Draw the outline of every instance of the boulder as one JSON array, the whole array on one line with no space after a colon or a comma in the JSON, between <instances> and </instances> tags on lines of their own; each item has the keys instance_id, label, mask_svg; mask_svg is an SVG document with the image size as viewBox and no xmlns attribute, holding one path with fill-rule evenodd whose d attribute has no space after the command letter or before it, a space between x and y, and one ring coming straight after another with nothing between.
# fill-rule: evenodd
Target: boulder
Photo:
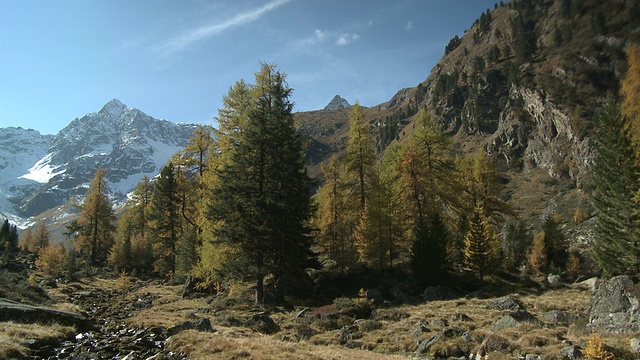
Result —
<instances>
[{"instance_id":1,"label":"boulder","mask_svg":"<svg viewBox=\"0 0 640 360\"><path fill-rule=\"evenodd\" d=\"M443 286L428 286L423 293L423 299L425 302L445 300L456 299L457 295L454 291L447 287Z\"/></svg>"},{"instance_id":2,"label":"boulder","mask_svg":"<svg viewBox=\"0 0 640 360\"><path fill-rule=\"evenodd\" d=\"M210 321L208 318L204 318L197 321L187 321L179 325L174 326L168 329L167 331L169 335L174 335L182 331L189 330L195 330L205 332L211 332L213 329Z\"/></svg>"},{"instance_id":3,"label":"boulder","mask_svg":"<svg viewBox=\"0 0 640 360\"><path fill-rule=\"evenodd\" d=\"M244 326L262 334L266 334L268 335L273 334L279 331L280 329L273 319L265 313L259 313L253 315L245 321Z\"/></svg>"},{"instance_id":4,"label":"boulder","mask_svg":"<svg viewBox=\"0 0 640 360\"><path fill-rule=\"evenodd\" d=\"M373 303L379 305L383 303L384 299L380 290L378 289L369 289L365 291L365 297L368 299L373 301Z\"/></svg>"},{"instance_id":5,"label":"boulder","mask_svg":"<svg viewBox=\"0 0 640 360\"><path fill-rule=\"evenodd\" d=\"M547 283L551 286L556 286L560 285L561 281L561 276L559 275L553 274L549 274L547 277Z\"/></svg>"},{"instance_id":6,"label":"boulder","mask_svg":"<svg viewBox=\"0 0 640 360\"><path fill-rule=\"evenodd\" d=\"M637 354L640 353L640 338L633 338L631 339L630 340L630 348L632 352Z\"/></svg>"},{"instance_id":7,"label":"boulder","mask_svg":"<svg viewBox=\"0 0 640 360\"><path fill-rule=\"evenodd\" d=\"M415 352L416 355L426 353L429 349L431 347L439 341L444 338L452 338L461 337L466 333L462 330L457 328L446 328L433 335L429 338L419 343L419 344Z\"/></svg>"},{"instance_id":8,"label":"boulder","mask_svg":"<svg viewBox=\"0 0 640 360\"><path fill-rule=\"evenodd\" d=\"M593 277L577 283L574 286L581 288L584 288L593 291L597 290L598 286L598 279L597 277Z\"/></svg>"},{"instance_id":9,"label":"boulder","mask_svg":"<svg viewBox=\"0 0 640 360\"><path fill-rule=\"evenodd\" d=\"M537 318L528 312L523 310L515 311L505 315L495 323L491 329L492 331L497 332L505 329L518 327L520 324L525 322L539 326L541 323Z\"/></svg>"},{"instance_id":10,"label":"boulder","mask_svg":"<svg viewBox=\"0 0 640 360\"><path fill-rule=\"evenodd\" d=\"M568 359L572 360L577 359L581 359L583 356L580 346L573 346L569 346L562 348L559 352L559 353L564 359Z\"/></svg>"},{"instance_id":11,"label":"boulder","mask_svg":"<svg viewBox=\"0 0 640 360\"><path fill-rule=\"evenodd\" d=\"M52 322L64 325L75 326L82 331L93 329L93 324L90 319L79 313L63 311L42 307L32 306L20 303L4 298L0 298L0 321L13 321L23 323L33 323L40 322L47 323Z\"/></svg>"},{"instance_id":12,"label":"boulder","mask_svg":"<svg viewBox=\"0 0 640 360\"><path fill-rule=\"evenodd\" d=\"M639 301L635 294L635 290L636 286L629 276L623 275L614 277L600 285L598 289L592 294L591 299L589 317L589 327L596 328L618 333L623 332L636 331L640 330L640 324Z\"/></svg>"},{"instance_id":13,"label":"boulder","mask_svg":"<svg viewBox=\"0 0 640 360\"><path fill-rule=\"evenodd\" d=\"M501 352L505 353L510 351L512 347L511 343L506 339L498 335L493 334L488 336L474 352L470 354L470 359L477 359L481 360L486 359L488 354L494 352Z\"/></svg>"},{"instance_id":14,"label":"boulder","mask_svg":"<svg viewBox=\"0 0 640 360\"><path fill-rule=\"evenodd\" d=\"M579 318L579 316L570 313L565 311L556 310L552 310L542 315L542 320L547 323L556 324L565 324L572 320Z\"/></svg>"},{"instance_id":15,"label":"boulder","mask_svg":"<svg viewBox=\"0 0 640 360\"><path fill-rule=\"evenodd\" d=\"M516 311L523 311L524 308L520 301L514 297L510 296L506 296L497 298L490 301L487 305L487 309L503 310Z\"/></svg>"}]
</instances>

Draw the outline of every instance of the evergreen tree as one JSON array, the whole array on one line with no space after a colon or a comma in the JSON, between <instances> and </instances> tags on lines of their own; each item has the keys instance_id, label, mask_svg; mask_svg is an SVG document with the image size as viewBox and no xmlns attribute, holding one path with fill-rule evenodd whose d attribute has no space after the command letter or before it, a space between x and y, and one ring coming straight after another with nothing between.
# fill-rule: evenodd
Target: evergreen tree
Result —
<instances>
[{"instance_id":1,"label":"evergreen tree","mask_svg":"<svg viewBox=\"0 0 640 360\"><path fill-rule=\"evenodd\" d=\"M150 228L153 234L154 266L154 270L158 273L164 276L171 276L175 273L176 245L178 240L182 234L182 227L180 211L182 204L179 194L178 184L175 175L174 163L170 162L163 167L155 183L149 207L149 212Z\"/></svg>"},{"instance_id":2,"label":"evergreen tree","mask_svg":"<svg viewBox=\"0 0 640 360\"><path fill-rule=\"evenodd\" d=\"M218 171L219 182L213 187L208 217L214 224L213 229L214 240L221 247L231 248L236 256L228 259L227 269L231 276L255 280L256 285L256 303L264 303L264 278L270 274L278 278L285 274L299 272L314 264L310 246L310 230L307 225L311 213L309 180L306 172L302 141L294 126L292 111L293 104L289 99L292 90L285 83L285 75L276 70L274 65L263 64L260 72L256 74L256 83L252 89L253 103L249 111L246 123L235 125L240 126L229 158Z\"/></svg>"},{"instance_id":3,"label":"evergreen tree","mask_svg":"<svg viewBox=\"0 0 640 360\"><path fill-rule=\"evenodd\" d=\"M449 233L445 224L441 216L438 211L432 211L427 216L424 223L419 222L415 225L411 253L410 265L415 278L424 283L433 283L441 280L444 271L446 259L446 245L449 240Z\"/></svg>"},{"instance_id":4,"label":"evergreen tree","mask_svg":"<svg viewBox=\"0 0 640 360\"><path fill-rule=\"evenodd\" d=\"M115 241L109 256L109 264L116 269L124 269L128 271L136 270L142 272L150 272L152 269L153 258L150 241L149 208L153 186L145 175L142 180L136 185L124 207L118 222Z\"/></svg>"},{"instance_id":5,"label":"evergreen tree","mask_svg":"<svg viewBox=\"0 0 640 360\"><path fill-rule=\"evenodd\" d=\"M88 259L89 263L93 265L98 265L102 264L106 261L113 242L113 235L115 228L114 224L115 218L114 212L108 198L108 189L106 181L106 170L103 168L99 168L91 181L87 192L87 196L83 203L79 219L72 227L77 225L78 232L74 244L75 248Z\"/></svg>"},{"instance_id":6,"label":"evergreen tree","mask_svg":"<svg viewBox=\"0 0 640 360\"><path fill-rule=\"evenodd\" d=\"M206 161L209 171L205 171L202 178L204 194L198 204L198 223L200 227L202 243L198 250L200 260L194 270L196 275L210 285L219 286L228 271L229 265L236 256L236 250L218 241L203 241L206 239L213 239L218 223L212 220L211 210L216 208L213 197L208 195L220 185L221 179L219 175L229 161L241 134L241 129L245 128L248 121L249 113L254 103L252 86L242 79L234 84L223 98L223 108L218 110L217 127L212 129L214 136Z\"/></svg>"},{"instance_id":7,"label":"evergreen tree","mask_svg":"<svg viewBox=\"0 0 640 360\"><path fill-rule=\"evenodd\" d=\"M607 275L631 273L635 274L639 271L640 249L638 244L637 205L632 199L639 189L638 178L638 169L635 164L630 142L623 132L623 119L616 104L610 101L599 117L599 127L596 137L596 146L597 154L593 166L593 174L595 185L595 191L592 197L594 206L598 210L593 245L594 254L597 261Z\"/></svg>"},{"instance_id":8,"label":"evergreen tree","mask_svg":"<svg viewBox=\"0 0 640 360\"><path fill-rule=\"evenodd\" d=\"M520 220L510 220L505 223L501 234L502 246L503 260L502 264L506 270L512 271L515 270L526 261L526 251L530 245L532 239L527 230L524 222Z\"/></svg>"},{"instance_id":9,"label":"evergreen tree","mask_svg":"<svg viewBox=\"0 0 640 360\"><path fill-rule=\"evenodd\" d=\"M555 216L545 219L542 229L545 235L546 250L549 263L549 265L553 265L554 269L549 269L552 270L557 271L566 267L568 256L568 245L567 240L560 226L561 217L557 214Z\"/></svg>"},{"instance_id":10,"label":"evergreen tree","mask_svg":"<svg viewBox=\"0 0 640 360\"><path fill-rule=\"evenodd\" d=\"M11 225L7 218L0 228L0 252L2 261L6 263L13 257L18 250L18 234L16 225Z\"/></svg>"},{"instance_id":11,"label":"evergreen tree","mask_svg":"<svg viewBox=\"0 0 640 360\"><path fill-rule=\"evenodd\" d=\"M494 269L496 263L497 249L497 240L489 224L488 219L484 212L484 209L479 205L477 205L469 218L468 227L468 231L465 237L465 242L464 259L466 266L474 271L479 277L482 280L487 273Z\"/></svg>"},{"instance_id":12,"label":"evergreen tree","mask_svg":"<svg viewBox=\"0 0 640 360\"><path fill-rule=\"evenodd\" d=\"M627 47L627 52L628 68L625 76L621 83L621 87L620 91L622 96L621 112L626 119L625 123L627 131L635 150L636 159L640 159L640 130L640 45L631 43Z\"/></svg>"}]
</instances>

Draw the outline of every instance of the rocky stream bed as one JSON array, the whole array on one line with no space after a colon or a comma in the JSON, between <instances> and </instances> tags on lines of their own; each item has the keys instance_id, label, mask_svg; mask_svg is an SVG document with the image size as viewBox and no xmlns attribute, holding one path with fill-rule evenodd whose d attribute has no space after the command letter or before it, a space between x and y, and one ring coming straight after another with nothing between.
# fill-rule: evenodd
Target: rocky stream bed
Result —
<instances>
[{"instance_id":1,"label":"rocky stream bed","mask_svg":"<svg viewBox=\"0 0 640 360\"><path fill-rule=\"evenodd\" d=\"M139 328L128 325L125 319L132 316L134 312L151 307L154 299L150 294L137 297L134 302L112 290L106 290L95 288L88 290L76 284L64 288L62 292L68 295L68 301L84 310L83 314L90 320L91 325L80 329L75 336L60 343L31 343L32 359L120 359L124 360L153 359L184 359L185 355L173 353L164 348L170 336L183 329L200 327L204 329L208 324L186 322L182 325L171 328L159 326L144 328Z\"/></svg>"}]
</instances>

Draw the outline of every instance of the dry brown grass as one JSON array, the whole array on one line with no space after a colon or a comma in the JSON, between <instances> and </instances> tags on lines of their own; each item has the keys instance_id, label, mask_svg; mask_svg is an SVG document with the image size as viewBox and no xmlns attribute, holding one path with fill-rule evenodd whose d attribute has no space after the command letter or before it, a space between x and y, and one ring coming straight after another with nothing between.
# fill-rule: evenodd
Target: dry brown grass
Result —
<instances>
[{"instance_id":1,"label":"dry brown grass","mask_svg":"<svg viewBox=\"0 0 640 360\"><path fill-rule=\"evenodd\" d=\"M205 333L189 330L173 336L168 346L173 352L189 353L189 359L237 359L244 358L257 360L272 359L314 359L323 360L327 359L346 360L361 359L365 360L382 359L406 359L405 356L397 355L381 354L369 351L350 349L329 345L317 345L307 342L286 342L278 340L270 336L260 336L253 333L246 333L238 334L236 330L213 333Z\"/></svg>"},{"instance_id":2,"label":"dry brown grass","mask_svg":"<svg viewBox=\"0 0 640 360\"><path fill-rule=\"evenodd\" d=\"M169 327L181 324L195 315L197 316L200 310L207 307L205 300L201 298L197 299L183 299L180 294L183 286L154 285L141 288L128 295L133 299L143 295L150 296L154 298L152 307L148 309L137 311L133 317L127 319L128 323L133 326L145 327L150 326L162 326Z\"/></svg>"},{"instance_id":3,"label":"dry brown grass","mask_svg":"<svg viewBox=\"0 0 640 360\"><path fill-rule=\"evenodd\" d=\"M376 309L369 321L373 326L359 326L355 339L346 341L340 335L340 329L345 326L358 327L361 322L350 316L331 318L327 314L312 316L313 310L297 317L297 311L270 307L268 311L281 330L273 335L263 335L244 327L223 326L214 320L228 317L243 319L258 310L252 307L249 293L237 290L233 296L216 298L211 303L202 298L184 300L181 296L182 285L171 286L158 283L133 284L132 290L119 296L119 301L133 302L140 297L150 297L154 300L152 308L136 311L126 321L132 326L141 327L160 326L171 327L196 318L210 318L214 326L213 332L184 331L172 336L168 349L188 355L189 359L236 359L240 358L257 359L285 358L290 359L371 359L412 357L419 344L444 328L456 328L469 333L469 339L464 340L459 336L442 339L429 349L430 355L457 356L477 351L484 340L497 337L504 343L503 354L491 352L491 359L509 359L530 353L541 354L546 359L560 359L559 350L571 343L585 348L590 334L585 325L589 307L590 290L566 288L537 292L530 289L514 290L513 294L531 314L540 319L550 310L560 310L582 317L562 324L540 325L525 322L516 328L494 332L490 329L505 312L486 308L490 299L464 298ZM603 340L621 360L634 358L628 354L629 338L639 334L619 335L601 334ZM94 281L82 284L84 288L117 289L118 279ZM74 305L63 303L57 307L68 306L72 311ZM61 290L51 289L55 293Z\"/></svg>"},{"instance_id":4,"label":"dry brown grass","mask_svg":"<svg viewBox=\"0 0 640 360\"><path fill-rule=\"evenodd\" d=\"M33 324L24 324L12 322L0 322L0 359L26 359L29 355L28 340L34 340L37 342L58 342L73 335L77 331L73 327L54 324L49 325Z\"/></svg>"}]
</instances>

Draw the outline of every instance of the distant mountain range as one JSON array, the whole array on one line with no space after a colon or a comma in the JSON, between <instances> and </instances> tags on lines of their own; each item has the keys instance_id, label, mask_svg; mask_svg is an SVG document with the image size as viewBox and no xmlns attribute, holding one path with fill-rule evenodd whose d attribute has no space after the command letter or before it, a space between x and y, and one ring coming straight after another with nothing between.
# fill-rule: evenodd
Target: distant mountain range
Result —
<instances>
[{"instance_id":1,"label":"distant mountain range","mask_svg":"<svg viewBox=\"0 0 640 360\"><path fill-rule=\"evenodd\" d=\"M0 128L0 219L6 218L23 228L29 226L35 219L46 218L48 222L63 221L78 210L73 206L81 204L89 184L99 166L106 169L111 199L115 205L125 202L127 195L144 176L155 177L173 154L185 148L197 124L176 124L169 121L156 119L135 108L128 107L117 99L113 99L104 105L101 110L76 119L55 135L43 135L35 130L16 127ZM337 96L325 107L329 109L342 109L351 105L344 99Z\"/></svg>"},{"instance_id":2,"label":"distant mountain range","mask_svg":"<svg viewBox=\"0 0 640 360\"><path fill-rule=\"evenodd\" d=\"M74 200L81 202L90 181L98 167L106 168L111 197L114 202L121 202L143 176L154 177L171 156L186 145L196 126L192 124L177 124L164 120L158 120L137 109L129 107L115 99L108 102L99 112L91 113L73 121L56 135L43 135L36 131L19 128L0 128L0 213L14 222L23 225L30 218Z\"/></svg>"}]
</instances>

